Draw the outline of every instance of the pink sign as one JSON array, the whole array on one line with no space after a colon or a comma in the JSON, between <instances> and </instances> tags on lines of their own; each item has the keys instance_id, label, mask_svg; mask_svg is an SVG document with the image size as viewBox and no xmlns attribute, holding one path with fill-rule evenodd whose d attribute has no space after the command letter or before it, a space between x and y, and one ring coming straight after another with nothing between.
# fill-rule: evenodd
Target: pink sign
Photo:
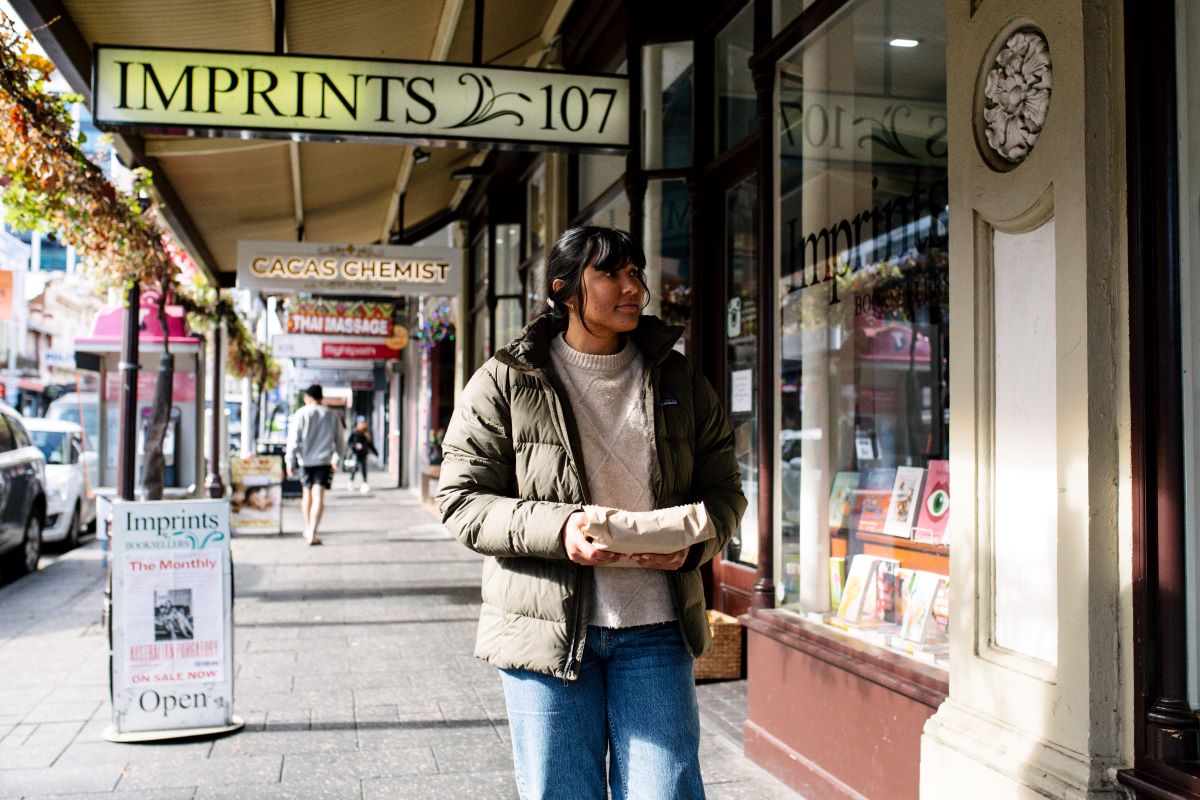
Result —
<instances>
[{"instance_id":1,"label":"pink sign","mask_svg":"<svg viewBox=\"0 0 1200 800\"><path fill-rule=\"evenodd\" d=\"M173 375L172 402L194 402L196 398L196 373L175 371ZM137 401L149 403L153 400L155 385L157 378L157 370L143 370L138 371L137 392ZM105 400L110 403L119 401L121 377L118 372L108 372L106 375Z\"/></svg>"},{"instance_id":2,"label":"pink sign","mask_svg":"<svg viewBox=\"0 0 1200 800\"><path fill-rule=\"evenodd\" d=\"M365 360L395 359L399 357L399 351L382 344L322 342L321 358L334 359Z\"/></svg>"}]
</instances>

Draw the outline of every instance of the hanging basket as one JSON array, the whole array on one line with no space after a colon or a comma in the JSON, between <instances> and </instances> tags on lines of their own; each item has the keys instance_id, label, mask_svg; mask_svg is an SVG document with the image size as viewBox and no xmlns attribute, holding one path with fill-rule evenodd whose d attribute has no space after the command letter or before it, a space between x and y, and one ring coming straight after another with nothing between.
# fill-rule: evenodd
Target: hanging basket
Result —
<instances>
[{"instance_id":1,"label":"hanging basket","mask_svg":"<svg viewBox=\"0 0 1200 800\"><path fill-rule=\"evenodd\" d=\"M742 675L742 626L734 617L715 610L709 610L707 614L713 641L713 647L694 662L694 676L696 680L737 679Z\"/></svg>"}]
</instances>

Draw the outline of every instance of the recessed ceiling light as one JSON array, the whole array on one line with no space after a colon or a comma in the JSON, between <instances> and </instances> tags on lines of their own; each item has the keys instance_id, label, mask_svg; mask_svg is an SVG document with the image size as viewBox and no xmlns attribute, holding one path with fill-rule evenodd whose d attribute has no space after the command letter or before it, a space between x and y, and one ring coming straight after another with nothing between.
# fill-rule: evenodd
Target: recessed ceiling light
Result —
<instances>
[{"instance_id":1,"label":"recessed ceiling light","mask_svg":"<svg viewBox=\"0 0 1200 800\"><path fill-rule=\"evenodd\" d=\"M889 41L890 46L901 48L912 48L919 45L919 41L914 39L899 38L895 38Z\"/></svg>"}]
</instances>

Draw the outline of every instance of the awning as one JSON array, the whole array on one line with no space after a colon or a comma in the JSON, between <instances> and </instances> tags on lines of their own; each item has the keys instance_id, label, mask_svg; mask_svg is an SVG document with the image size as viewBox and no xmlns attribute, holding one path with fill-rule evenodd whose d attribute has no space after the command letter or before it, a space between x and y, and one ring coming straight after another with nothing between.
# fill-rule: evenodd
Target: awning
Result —
<instances>
[{"instance_id":1,"label":"awning","mask_svg":"<svg viewBox=\"0 0 1200 800\"><path fill-rule=\"evenodd\" d=\"M172 230L201 266L229 286L236 271L236 244L239 239L296 241L300 228L307 241L370 243L384 241L396 230L399 208L404 231L445 216L462 201L470 182L451 180L451 173L462 166L480 163L485 154L469 150L426 148L431 157L415 165L411 145L194 138L122 135L113 140L126 158L151 168ZM282 8L285 51L290 53L430 61L471 62L476 0L295 0L249 3L238 0L108 0L13 0L12 6L48 52L74 90L91 99L91 47L96 44L275 52L274 8ZM498 66L539 66L572 2L568 0L484 0L482 62Z\"/></svg>"}]
</instances>

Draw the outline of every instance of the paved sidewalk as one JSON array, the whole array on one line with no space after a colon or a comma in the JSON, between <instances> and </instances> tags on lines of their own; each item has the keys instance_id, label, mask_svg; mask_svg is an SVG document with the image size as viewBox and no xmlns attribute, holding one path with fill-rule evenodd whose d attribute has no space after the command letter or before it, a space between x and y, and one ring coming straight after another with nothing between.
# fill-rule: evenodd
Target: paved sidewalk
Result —
<instances>
[{"instance_id":1,"label":"paved sidewalk","mask_svg":"<svg viewBox=\"0 0 1200 800\"><path fill-rule=\"evenodd\" d=\"M300 538L297 502L287 503L284 537L243 537L235 540L235 711L248 722L245 731L213 740L131 745L105 743L99 734L109 721L106 638L99 624L103 561L98 542L70 552L39 573L0 588L0 800L58 797L140 800L291 799L516 798L503 698L495 669L471 657L479 594L480 558L461 547L407 492L395 490L349 495L340 475L322 526L323 547L306 547ZM739 684L702 686L701 702L717 713L705 713L702 757L710 799L795 800L799 797L745 759L734 742Z\"/></svg>"}]
</instances>

